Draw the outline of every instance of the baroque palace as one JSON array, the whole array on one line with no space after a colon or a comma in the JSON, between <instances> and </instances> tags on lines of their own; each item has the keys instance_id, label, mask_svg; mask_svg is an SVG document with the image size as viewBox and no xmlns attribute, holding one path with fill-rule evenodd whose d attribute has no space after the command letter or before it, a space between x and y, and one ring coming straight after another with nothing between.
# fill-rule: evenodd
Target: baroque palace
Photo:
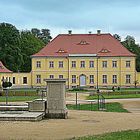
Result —
<instances>
[{"instance_id":1,"label":"baroque palace","mask_svg":"<svg viewBox=\"0 0 140 140\"><path fill-rule=\"evenodd\" d=\"M11 81L14 87L45 87L46 85L44 79L67 79L66 85L68 88L85 87L94 88L105 87L110 86L110 87L114 86L119 87L134 87L135 81L139 81L138 87L140 84L140 74L136 71L135 66L135 55L127 50L123 45L110 34L102 34L99 29L96 34L91 34L91 32L88 34L72 34L72 31L69 31L68 34L61 34L54 38L50 43L37 53L31 56L32 60L32 69L30 73L14 73L7 69L0 61L0 75L1 83L3 79L4 80Z\"/></svg>"}]
</instances>

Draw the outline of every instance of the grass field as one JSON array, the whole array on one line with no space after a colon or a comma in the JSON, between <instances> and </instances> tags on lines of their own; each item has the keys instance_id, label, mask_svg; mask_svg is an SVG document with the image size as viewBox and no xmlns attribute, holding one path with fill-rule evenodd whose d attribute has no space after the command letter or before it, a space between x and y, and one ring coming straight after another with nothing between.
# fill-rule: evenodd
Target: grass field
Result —
<instances>
[{"instance_id":1,"label":"grass field","mask_svg":"<svg viewBox=\"0 0 140 140\"><path fill-rule=\"evenodd\" d=\"M76 105L72 105L68 104L67 107L68 109L75 110L87 110L94 111L98 111L98 104L78 104L76 108ZM124 109L120 103L114 102L116 103L106 103L105 106L106 110L103 111L107 112L129 112L125 109Z\"/></svg>"},{"instance_id":2,"label":"grass field","mask_svg":"<svg viewBox=\"0 0 140 140\"><path fill-rule=\"evenodd\" d=\"M8 98L8 102L13 102L26 101L30 101L41 97L37 96L9 96ZM6 97L4 96L0 96L0 102L5 102L6 101Z\"/></svg>"},{"instance_id":3,"label":"grass field","mask_svg":"<svg viewBox=\"0 0 140 140\"><path fill-rule=\"evenodd\" d=\"M101 135L89 136L77 138L68 139L71 140L140 140L140 130L129 130L125 131L115 132L103 134Z\"/></svg>"},{"instance_id":4,"label":"grass field","mask_svg":"<svg viewBox=\"0 0 140 140\"><path fill-rule=\"evenodd\" d=\"M132 98L140 98L140 94L119 94L121 95L117 94L104 94L102 95L106 98L104 99L119 99ZM87 99L89 100L93 100L98 98L98 96L96 94L92 96L88 96Z\"/></svg>"}]
</instances>

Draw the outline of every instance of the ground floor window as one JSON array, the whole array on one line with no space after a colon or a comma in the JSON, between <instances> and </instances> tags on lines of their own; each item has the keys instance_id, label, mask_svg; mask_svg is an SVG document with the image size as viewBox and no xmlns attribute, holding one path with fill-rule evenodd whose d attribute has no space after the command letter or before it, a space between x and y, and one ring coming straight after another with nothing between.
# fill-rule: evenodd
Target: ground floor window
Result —
<instances>
[{"instance_id":1,"label":"ground floor window","mask_svg":"<svg viewBox=\"0 0 140 140\"><path fill-rule=\"evenodd\" d=\"M94 75L90 75L90 84L93 84L94 82Z\"/></svg>"},{"instance_id":2,"label":"ground floor window","mask_svg":"<svg viewBox=\"0 0 140 140\"><path fill-rule=\"evenodd\" d=\"M13 84L15 84L15 77L13 77Z\"/></svg>"},{"instance_id":3,"label":"ground floor window","mask_svg":"<svg viewBox=\"0 0 140 140\"><path fill-rule=\"evenodd\" d=\"M126 77L126 84L130 84L131 82L131 75L127 74Z\"/></svg>"},{"instance_id":4,"label":"ground floor window","mask_svg":"<svg viewBox=\"0 0 140 140\"><path fill-rule=\"evenodd\" d=\"M107 75L103 75L102 82L103 80L103 84L106 84L107 82Z\"/></svg>"},{"instance_id":5,"label":"ground floor window","mask_svg":"<svg viewBox=\"0 0 140 140\"><path fill-rule=\"evenodd\" d=\"M112 79L112 83L115 84L117 83L117 75L113 75Z\"/></svg>"},{"instance_id":6,"label":"ground floor window","mask_svg":"<svg viewBox=\"0 0 140 140\"><path fill-rule=\"evenodd\" d=\"M23 84L27 84L27 77L23 77Z\"/></svg>"},{"instance_id":7,"label":"ground floor window","mask_svg":"<svg viewBox=\"0 0 140 140\"><path fill-rule=\"evenodd\" d=\"M63 79L63 75L59 75L59 79Z\"/></svg>"},{"instance_id":8,"label":"ground floor window","mask_svg":"<svg viewBox=\"0 0 140 140\"><path fill-rule=\"evenodd\" d=\"M50 75L50 79L54 79L54 75Z\"/></svg>"},{"instance_id":9,"label":"ground floor window","mask_svg":"<svg viewBox=\"0 0 140 140\"><path fill-rule=\"evenodd\" d=\"M41 83L41 75L36 75L36 80L37 84Z\"/></svg>"},{"instance_id":10,"label":"ground floor window","mask_svg":"<svg viewBox=\"0 0 140 140\"><path fill-rule=\"evenodd\" d=\"M76 83L76 75L72 75L72 83Z\"/></svg>"}]
</instances>

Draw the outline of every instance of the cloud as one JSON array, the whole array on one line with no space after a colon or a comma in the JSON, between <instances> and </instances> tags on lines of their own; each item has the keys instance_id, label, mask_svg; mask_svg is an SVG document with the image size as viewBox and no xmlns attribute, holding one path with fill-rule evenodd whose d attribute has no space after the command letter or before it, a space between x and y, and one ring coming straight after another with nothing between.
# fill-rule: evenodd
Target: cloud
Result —
<instances>
[{"instance_id":1,"label":"cloud","mask_svg":"<svg viewBox=\"0 0 140 140\"><path fill-rule=\"evenodd\" d=\"M79 31L101 29L106 31L115 32L135 33L136 32L140 34L139 28L140 22L140 17L139 19L140 11L140 0L131 1L133 0L119 0L115 1L109 0L57 0L0 0L0 22L8 22L13 24L19 28L23 29L35 27L42 28L50 28L54 31L59 29L64 31L70 28L76 30L74 31Z\"/></svg>"}]
</instances>

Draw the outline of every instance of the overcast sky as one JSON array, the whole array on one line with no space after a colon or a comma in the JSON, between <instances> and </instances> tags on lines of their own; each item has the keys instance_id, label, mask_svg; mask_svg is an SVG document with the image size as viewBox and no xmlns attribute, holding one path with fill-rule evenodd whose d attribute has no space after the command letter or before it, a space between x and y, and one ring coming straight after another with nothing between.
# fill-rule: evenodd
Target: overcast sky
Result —
<instances>
[{"instance_id":1,"label":"overcast sky","mask_svg":"<svg viewBox=\"0 0 140 140\"><path fill-rule=\"evenodd\" d=\"M30 29L34 27L39 28L49 28L53 37L60 33L67 33L67 30L72 29L74 33L87 33L90 31L95 34L97 29L101 29L103 33L109 33L114 34L116 33L121 35L123 39L126 35L130 35L134 36L136 40L140 43L140 0L0 0L0 22L6 22L10 23L14 25L19 29Z\"/></svg>"}]
</instances>

